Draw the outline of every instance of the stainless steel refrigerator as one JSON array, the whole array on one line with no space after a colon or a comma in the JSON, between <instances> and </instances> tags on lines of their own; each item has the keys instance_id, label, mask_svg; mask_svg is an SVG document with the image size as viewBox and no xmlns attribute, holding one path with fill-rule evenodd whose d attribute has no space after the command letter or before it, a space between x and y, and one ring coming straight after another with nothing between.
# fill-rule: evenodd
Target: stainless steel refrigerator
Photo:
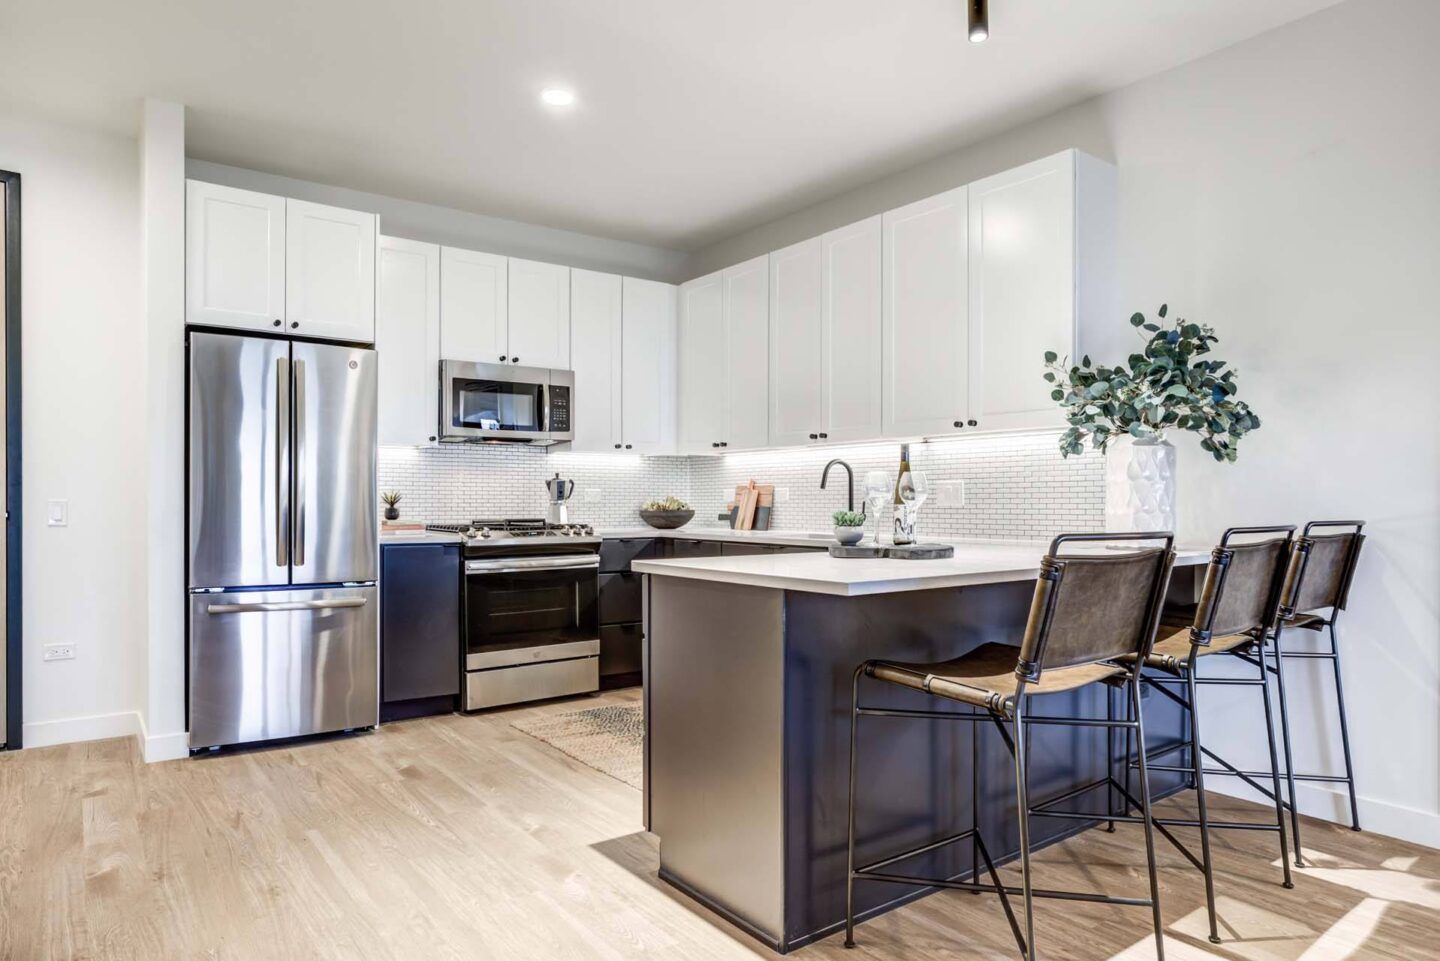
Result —
<instances>
[{"instance_id":1,"label":"stainless steel refrigerator","mask_svg":"<svg viewBox=\"0 0 1440 961\"><path fill-rule=\"evenodd\" d=\"M193 331L188 342L188 687L189 745L194 749L372 726L378 721L377 512L376 506L377 368L375 352L367 348Z\"/></svg>"}]
</instances>

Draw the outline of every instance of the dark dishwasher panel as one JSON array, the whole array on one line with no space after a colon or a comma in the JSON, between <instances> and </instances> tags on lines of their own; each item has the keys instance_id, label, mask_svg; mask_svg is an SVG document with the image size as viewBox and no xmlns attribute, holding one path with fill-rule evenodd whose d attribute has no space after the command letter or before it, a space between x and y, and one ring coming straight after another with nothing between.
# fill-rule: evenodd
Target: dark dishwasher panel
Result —
<instances>
[{"instance_id":1,"label":"dark dishwasher panel","mask_svg":"<svg viewBox=\"0 0 1440 961\"><path fill-rule=\"evenodd\" d=\"M381 713L381 721L454 711L460 690L461 549L459 544L384 545L381 550L380 606L381 622Z\"/></svg>"},{"instance_id":2,"label":"dark dishwasher panel","mask_svg":"<svg viewBox=\"0 0 1440 961\"><path fill-rule=\"evenodd\" d=\"M642 617L641 589L642 577L638 572L599 574L599 624L609 625L640 621Z\"/></svg>"}]
</instances>

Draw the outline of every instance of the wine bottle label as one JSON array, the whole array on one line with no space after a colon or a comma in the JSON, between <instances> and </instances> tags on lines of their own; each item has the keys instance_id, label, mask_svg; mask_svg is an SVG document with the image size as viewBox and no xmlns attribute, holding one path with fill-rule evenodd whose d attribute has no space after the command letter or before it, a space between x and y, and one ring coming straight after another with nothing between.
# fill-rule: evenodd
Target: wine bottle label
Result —
<instances>
[{"instance_id":1,"label":"wine bottle label","mask_svg":"<svg viewBox=\"0 0 1440 961\"><path fill-rule=\"evenodd\" d=\"M896 545L908 545L914 543L914 531L915 511L908 505L896 506L894 513L894 525L893 540Z\"/></svg>"}]
</instances>

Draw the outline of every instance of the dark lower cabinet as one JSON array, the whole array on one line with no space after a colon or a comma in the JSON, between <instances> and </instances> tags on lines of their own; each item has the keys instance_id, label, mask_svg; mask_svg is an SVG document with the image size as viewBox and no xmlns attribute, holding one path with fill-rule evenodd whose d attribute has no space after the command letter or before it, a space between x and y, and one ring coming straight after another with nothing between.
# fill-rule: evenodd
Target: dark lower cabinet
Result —
<instances>
[{"instance_id":1,"label":"dark lower cabinet","mask_svg":"<svg viewBox=\"0 0 1440 961\"><path fill-rule=\"evenodd\" d=\"M460 689L461 593L461 550L459 544L384 545L381 550L380 604L381 690L380 719L384 721L457 710Z\"/></svg>"},{"instance_id":2,"label":"dark lower cabinet","mask_svg":"<svg viewBox=\"0 0 1440 961\"><path fill-rule=\"evenodd\" d=\"M623 686L613 681L625 679L626 686L639 683L642 670L642 650L643 625L637 622L623 624L601 625L600 630L600 642L601 648L599 669L602 686ZM612 684L607 684L607 679L612 679Z\"/></svg>"}]
</instances>

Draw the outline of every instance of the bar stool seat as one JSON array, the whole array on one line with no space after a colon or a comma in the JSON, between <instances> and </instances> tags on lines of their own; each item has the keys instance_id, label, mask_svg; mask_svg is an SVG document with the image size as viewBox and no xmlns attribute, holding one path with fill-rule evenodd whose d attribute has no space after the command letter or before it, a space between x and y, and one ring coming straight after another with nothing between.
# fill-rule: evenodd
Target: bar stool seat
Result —
<instances>
[{"instance_id":1,"label":"bar stool seat","mask_svg":"<svg viewBox=\"0 0 1440 961\"><path fill-rule=\"evenodd\" d=\"M887 661L872 662L865 673L874 678L1010 716L1020 681L1016 673L1018 647L997 643L988 643L958 658L932 663L914 663ZM1026 682L1025 695L1035 695L1064 692L1124 674L1126 668L1101 662L1049 669L1036 681Z\"/></svg>"},{"instance_id":2,"label":"bar stool seat","mask_svg":"<svg viewBox=\"0 0 1440 961\"><path fill-rule=\"evenodd\" d=\"M1302 613L1282 618L1283 625L1287 628L1303 629L1321 631L1330 624L1330 620L1323 616L1311 613Z\"/></svg>"},{"instance_id":3,"label":"bar stool seat","mask_svg":"<svg viewBox=\"0 0 1440 961\"><path fill-rule=\"evenodd\" d=\"M1196 656L1203 656L1234 651L1256 642L1252 635L1242 633L1217 636L1212 638L1208 645L1196 647L1192 639L1191 629L1187 627L1160 639L1154 645L1150 655L1145 662L1145 666L1161 670L1176 676L1182 676L1188 665L1193 646Z\"/></svg>"}]
</instances>

